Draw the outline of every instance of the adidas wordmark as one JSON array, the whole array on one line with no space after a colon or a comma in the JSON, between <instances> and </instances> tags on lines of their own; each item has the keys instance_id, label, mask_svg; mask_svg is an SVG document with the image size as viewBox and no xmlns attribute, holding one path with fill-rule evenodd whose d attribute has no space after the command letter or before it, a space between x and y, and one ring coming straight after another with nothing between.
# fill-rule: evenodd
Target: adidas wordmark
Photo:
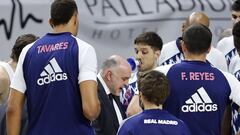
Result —
<instances>
[{"instance_id":1,"label":"adidas wordmark","mask_svg":"<svg viewBox=\"0 0 240 135\"><path fill-rule=\"evenodd\" d=\"M190 98L186 101L185 102L186 104L181 107L181 110L184 112L210 112L217 111L218 107L217 108L217 104L213 104L213 103L209 96L203 87L202 87L198 89L197 92L192 95L191 98Z\"/></svg>"},{"instance_id":2,"label":"adidas wordmark","mask_svg":"<svg viewBox=\"0 0 240 135\"><path fill-rule=\"evenodd\" d=\"M48 84L52 82L58 81L67 80L68 78L66 73L63 73L62 69L60 67L57 62L55 58L53 58L51 59L49 64L45 66L44 70L40 75L41 77L37 80L37 84L40 85Z\"/></svg>"}]
</instances>

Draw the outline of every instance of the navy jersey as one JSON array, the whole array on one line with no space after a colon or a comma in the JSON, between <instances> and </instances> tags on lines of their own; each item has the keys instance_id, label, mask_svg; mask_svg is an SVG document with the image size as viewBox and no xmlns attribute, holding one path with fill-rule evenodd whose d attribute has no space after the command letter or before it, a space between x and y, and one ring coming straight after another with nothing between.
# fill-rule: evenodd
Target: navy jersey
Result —
<instances>
[{"instance_id":1,"label":"navy jersey","mask_svg":"<svg viewBox=\"0 0 240 135\"><path fill-rule=\"evenodd\" d=\"M148 110L145 110L142 112L141 113L129 118L130 119L125 120L121 127L119 128L118 135L190 135L190 132L188 128L183 121L182 121L178 119L174 116L168 113L167 111L158 109L152 109Z\"/></svg>"},{"instance_id":2,"label":"navy jersey","mask_svg":"<svg viewBox=\"0 0 240 135\"><path fill-rule=\"evenodd\" d=\"M81 97L79 87L79 83L85 80L96 80L96 57L94 49L90 45L71 35L71 33L67 33L51 34L49 33L34 43L25 47L20 57L20 62L17 68L15 77L11 86L17 90L22 90L19 92L26 93L29 118L29 128L28 135L77 135L81 134L88 135L94 134L89 120L84 117L82 109Z\"/></svg>"},{"instance_id":3,"label":"navy jersey","mask_svg":"<svg viewBox=\"0 0 240 135\"><path fill-rule=\"evenodd\" d=\"M164 108L177 117L185 122L188 126L192 134L197 135L220 135L221 125L222 120L226 104L230 104L231 99L239 105L240 103L240 84L236 78L232 75L228 73L219 70L213 67L209 63L198 61L183 61L178 64L159 67L156 70L160 71L166 74L170 84L171 92L164 105Z\"/></svg>"}]
</instances>

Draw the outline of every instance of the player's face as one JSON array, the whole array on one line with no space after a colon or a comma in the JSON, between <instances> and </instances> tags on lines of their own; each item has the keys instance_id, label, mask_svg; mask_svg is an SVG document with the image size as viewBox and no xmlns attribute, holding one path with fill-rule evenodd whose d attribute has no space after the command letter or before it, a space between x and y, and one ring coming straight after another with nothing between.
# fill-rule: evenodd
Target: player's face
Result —
<instances>
[{"instance_id":1,"label":"player's face","mask_svg":"<svg viewBox=\"0 0 240 135\"><path fill-rule=\"evenodd\" d=\"M157 66L157 62L160 52L161 51L154 51L154 49L150 46L145 44L141 44L141 43L137 45L134 45L135 52L135 56L137 60L139 60L140 65L139 63L138 69L141 73L142 72L148 71L156 67Z\"/></svg>"},{"instance_id":2,"label":"player's face","mask_svg":"<svg viewBox=\"0 0 240 135\"><path fill-rule=\"evenodd\" d=\"M240 11L232 11L232 17L231 17L233 24L237 23L240 19Z\"/></svg>"}]
</instances>

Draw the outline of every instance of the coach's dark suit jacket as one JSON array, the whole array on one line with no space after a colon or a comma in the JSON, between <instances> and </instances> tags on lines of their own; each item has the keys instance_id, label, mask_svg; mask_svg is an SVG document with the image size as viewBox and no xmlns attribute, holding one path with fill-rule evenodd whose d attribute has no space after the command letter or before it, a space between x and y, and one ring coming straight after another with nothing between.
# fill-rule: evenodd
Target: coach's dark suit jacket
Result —
<instances>
[{"instance_id":1,"label":"coach's dark suit jacket","mask_svg":"<svg viewBox=\"0 0 240 135\"><path fill-rule=\"evenodd\" d=\"M94 128L96 135L116 135L117 131L118 131L119 125L116 113L115 112L114 107L112 106L107 94L106 93L100 81L98 80L97 79L98 83L98 96L100 101L101 107L101 112L100 114L96 120L92 122L92 125ZM120 111L125 114L122 107L119 107ZM123 117L126 118L126 115Z\"/></svg>"}]
</instances>

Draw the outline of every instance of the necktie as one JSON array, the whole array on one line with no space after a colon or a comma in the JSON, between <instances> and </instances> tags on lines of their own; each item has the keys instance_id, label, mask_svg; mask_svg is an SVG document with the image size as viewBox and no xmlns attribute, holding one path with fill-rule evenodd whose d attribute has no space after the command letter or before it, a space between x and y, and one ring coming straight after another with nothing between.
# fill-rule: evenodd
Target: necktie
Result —
<instances>
[{"instance_id":1,"label":"necktie","mask_svg":"<svg viewBox=\"0 0 240 135\"><path fill-rule=\"evenodd\" d=\"M123 110L124 110L122 105L120 101L120 97L112 94L109 94L109 98L112 105L114 107L113 103L113 99L115 101L120 111L122 118L125 119L126 118L126 114L125 113Z\"/></svg>"}]
</instances>

